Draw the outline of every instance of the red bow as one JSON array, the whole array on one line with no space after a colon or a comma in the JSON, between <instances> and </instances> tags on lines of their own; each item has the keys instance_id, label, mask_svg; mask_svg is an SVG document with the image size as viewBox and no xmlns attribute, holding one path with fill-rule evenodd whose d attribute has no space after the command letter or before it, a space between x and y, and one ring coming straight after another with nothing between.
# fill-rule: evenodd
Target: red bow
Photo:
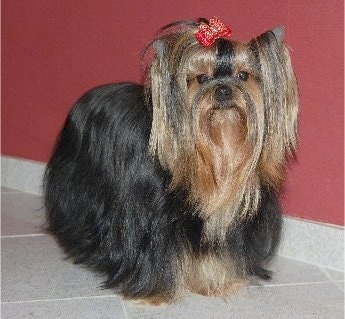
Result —
<instances>
[{"instance_id":1,"label":"red bow","mask_svg":"<svg viewBox=\"0 0 345 319\"><path fill-rule=\"evenodd\" d=\"M218 38L231 36L232 30L229 28L224 24L217 18L216 17L212 17L209 21L209 23L207 24L203 22L199 24L199 29L195 36L199 43L205 47L208 47L212 45L215 41Z\"/></svg>"}]
</instances>

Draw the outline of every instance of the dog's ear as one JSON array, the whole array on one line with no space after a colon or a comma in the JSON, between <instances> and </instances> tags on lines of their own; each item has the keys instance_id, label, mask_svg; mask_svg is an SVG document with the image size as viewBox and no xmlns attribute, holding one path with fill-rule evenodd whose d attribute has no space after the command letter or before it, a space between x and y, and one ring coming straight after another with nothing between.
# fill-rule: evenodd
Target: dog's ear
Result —
<instances>
[{"instance_id":1,"label":"dog's ear","mask_svg":"<svg viewBox=\"0 0 345 319\"><path fill-rule=\"evenodd\" d=\"M256 38L251 41L252 42L256 40L260 42L264 41L269 43L270 42L276 41L277 44L282 44L283 42L285 31L283 26L278 26L276 27L263 33Z\"/></svg>"},{"instance_id":2,"label":"dog's ear","mask_svg":"<svg viewBox=\"0 0 345 319\"><path fill-rule=\"evenodd\" d=\"M151 45L154 57L149 70L149 83L152 107L152 125L149 146L150 154L158 157L162 166L168 169L168 165L164 155L165 144L167 140L173 140L170 135L170 131L167 129L169 121L168 118L169 109L170 109L169 105L173 100L171 97L171 83L172 77L170 73L170 68L168 56L168 45L163 39L156 39Z\"/></svg>"},{"instance_id":3,"label":"dog's ear","mask_svg":"<svg viewBox=\"0 0 345 319\"><path fill-rule=\"evenodd\" d=\"M278 42L282 43L283 41L285 30L284 32L284 27L282 26L278 26L274 28L270 31L274 34L275 38L279 41Z\"/></svg>"},{"instance_id":4,"label":"dog's ear","mask_svg":"<svg viewBox=\"0 0 345 319\"><path fill-rule=\"evenodd\" d=\"M164 55L166 48L166 43L162 40L159 39L153 42L153 47L156 53L159 58L162 58L163 54Z\"/></svg>"},{"instance_id":5,"label":"dog's ear","mask_svg":"<svg viewBox=\"0 0 345 319\"><path fill-rule=\"evenodd\" d=\"M277 27L260 35L249 42L249 47L253 55L253 62L257 69L262 80L265 105L266 112L269 113L273 123L278 123L268 127L268 135L280 140L276 142L272 140L268 144L273 146L278 145L284 145L288 153L293 153L297 145L297 136L296 132L297 128L298 92L296 79L291 64L289 52L283 42L284 32L284 27ZM276 150L273 148L270 151L273 155ZM278 154L284 154L280 150Z\"/></svg>"}]
</instances>

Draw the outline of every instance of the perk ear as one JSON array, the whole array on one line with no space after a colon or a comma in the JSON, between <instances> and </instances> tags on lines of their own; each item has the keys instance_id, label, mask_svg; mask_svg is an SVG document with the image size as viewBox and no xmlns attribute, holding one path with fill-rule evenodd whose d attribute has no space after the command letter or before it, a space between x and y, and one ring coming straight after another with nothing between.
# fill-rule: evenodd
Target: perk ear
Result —
<instances>
[{"instance_id":1,"label":"perk ear","mask_svg":"<svg viewBox=\"0 0 345 319\"><path fill-rule=\"evenodd\" d=\"M276 27L263 33L256 38L251 41L252 42L256 40L259 40L260 42L265 39L265 42L275 42L279 45L283 43L284 33L285 33L284 28L283 26L278 26Z\"/></svg>"},{"instance_id":2,"label":"perk ear","mask_svg":"<svg viewBox=\"0 0 345 319\"><path fill-rule=\"evenodd\" d=\"M159 58L162 58L163 54L164 55L166 48L166 43L162 40L159 39L153 42L153 47L156 53Z\"/></svg>"},{"instance_id":3,"label":"perk ear","mask_svg":"<svg viewBox=\"0 0 345 319\"><path fill-rule=\"evenodd\" d=\"M284 27L282 26L278 26L274 28L271 31L274 35L277 40L281 43L283 42L284 34Z\"/></svg>"}]
</instances>

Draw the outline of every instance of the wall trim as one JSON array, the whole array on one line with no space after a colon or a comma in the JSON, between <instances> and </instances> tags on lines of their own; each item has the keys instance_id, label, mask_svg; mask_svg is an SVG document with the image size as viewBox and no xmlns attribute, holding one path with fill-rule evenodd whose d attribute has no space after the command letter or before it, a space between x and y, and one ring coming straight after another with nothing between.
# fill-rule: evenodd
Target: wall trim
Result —
<instances>
[{"instance_id":1,"label":"wall trim","mask_svg":"<svg viewBox=\"0 0 345 319\"><path fill-rule=\"evenodd\" d=\"M327 267L342 271L344 271L344 227L304 220L286 216L284 219L284 228L281 245L278 252L279 255L309 263ZM3 186L34 194L42 194L42 180L46 164L39 162L7 156L1 156L1 184Z\"/></svg>"},{"instance_id":2,"label":"wall trim","mask_svg":"<svg viewBox=\"0 0 345 319\"><path fill-rule=\"evenodd\" d=\"M41 162L7 156L1 155L1 185L6 187L11 188L25 192L36 194L42 194L42 182L45 168L46 164Z\"/></svg>"},{"instance_id":3,"label":"wall trim","mask_svg":"<svg viewBox=\"0 0 345 319\"><path fill-rule=\"evenodd\" d=\"M285 216L284 221L284 227L282 239L278 254L286 257L295 259L309 263L325 266L337 270L344 271L344 227L340 226L316 222Z\"/></svg>"}]
</instances>

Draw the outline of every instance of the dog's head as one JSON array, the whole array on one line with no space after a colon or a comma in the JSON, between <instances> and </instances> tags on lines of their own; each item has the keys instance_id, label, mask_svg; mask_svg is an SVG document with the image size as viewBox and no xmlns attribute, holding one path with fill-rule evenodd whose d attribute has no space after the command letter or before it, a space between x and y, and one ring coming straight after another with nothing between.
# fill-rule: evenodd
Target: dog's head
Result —
<instances>
[{"instance_id":1,"label":"dog's head","mask_svg":"<svg viewBox=\"0 0 345 319\"><path fill-rule=\"evenodd\" d=\"M264 184L275 189L279 189L284 178L284 169L287 155L293 153L296 147L296 135L298 104L298 98L296 81L291 65L288 51L283 42L283 29L280 27L264 33L247 43L240 42L228 37L231 31L216 19L211 20L201 19L196 22L177 22L164 27L145 52L145 56L151 56L151 60L147 68L147 89L152 101L153 115L152 130L150 140L150 151L171 174L171 189L181 187L188 191L190 201L200 210L205 218L220 213L234 217L247 215L255 212L260 198L260 187ZM226 28L226 35L222 36L220 28Z\"/></svg>"}]
</instances>

